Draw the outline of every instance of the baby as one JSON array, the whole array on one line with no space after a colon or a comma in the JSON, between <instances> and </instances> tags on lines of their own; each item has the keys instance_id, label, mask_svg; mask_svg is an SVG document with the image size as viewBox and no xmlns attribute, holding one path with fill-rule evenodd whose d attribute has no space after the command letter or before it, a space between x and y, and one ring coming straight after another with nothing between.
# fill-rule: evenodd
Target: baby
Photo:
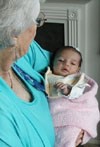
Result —
<instances>
[{"instance_id":1,"label":"baby","mask_svg":"<svg viewBox=\"0 0 100 147\"><path fill-rule=\"evenodd\" d=\"M48 94L51 112L53 118L55 129L56 136L56 140L55 147L75 147L75 142L78 135L81 130L84 130L84 134L83 143L84 144L89 141L90 138L92 138L96 137L97 133L97 125L99 121L100 120L99 115L98 103L95 97L98 87L97 83L91 78L84 73L80 72L82 61L82 56L80 52L73 47L71 46L65 46L62 48L57 50L53 55L51 67L51 71L49 67L49 69L46 74L45 76L46 82L46 91Z\"/></svg>"}]
</instances>

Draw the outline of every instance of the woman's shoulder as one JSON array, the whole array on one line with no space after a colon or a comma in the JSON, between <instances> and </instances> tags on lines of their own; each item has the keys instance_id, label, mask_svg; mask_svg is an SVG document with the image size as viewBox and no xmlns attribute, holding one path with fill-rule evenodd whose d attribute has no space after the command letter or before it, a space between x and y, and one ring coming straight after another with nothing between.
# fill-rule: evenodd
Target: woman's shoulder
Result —
<instances>
[{"instance_id":1,"label":"woman's shoulder","mask_svg":"<svg viewBox=\"0 0 100 147\"><path fill-rule=\"evenodd\" d=\"M45 72L47 67L50 63L50 58L51 54L50 52L43 49L37 42L33 40L32 43L31 43L29 48L27 54L23 56L23 57L18 60L17 61L17 65L21 67L22 69L24 68L28 68L30 66L36 71L40 73L44 73ZM27 67L24 66L26 65Z\"/></svg>"},{"instance_id":2,"label":"woman's shoulder","mask_svg":"<svg viewBox=\"0 0 100 147\"><path fill-rule=\"evenodd\" d=\"M51 53L52 52L48 51L40 46L39 43L34 40L33 40L31 44L30 43L29 51L34 51L38 54L39 53L46 55L51 54Z\"/></svg>"},{"instance_id":3,"label":"woman's shoulder","mask_svg":"<svg viewBox=\"0 0 100 147\"><path fill-rule=\"evenodd\" d=\"M31 46L30 44L29 50L26 56L29 60L35 70L41 72L41 70L46 69L44 68L48 68L47 67L50 63L50 61L51 53L40 46L36 41L32 41Z\"/></svg>"}]
</instances>

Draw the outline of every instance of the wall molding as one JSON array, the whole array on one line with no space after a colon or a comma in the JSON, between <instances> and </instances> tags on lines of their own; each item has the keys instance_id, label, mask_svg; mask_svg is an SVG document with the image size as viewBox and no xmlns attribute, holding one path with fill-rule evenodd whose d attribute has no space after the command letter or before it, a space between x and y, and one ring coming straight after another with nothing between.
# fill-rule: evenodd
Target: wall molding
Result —
<instances>
[{"instance_id":1,"label":"wall molding","mask_svg":"<svg viewBox=\"0 0 100 147\"><path fill-rule=\"evenodd\" d=\"M75 47L78 47L79 42L78 39L78 31L79 33L78 29L79 30L78 26L79 16L79 10L75 8L68 8L65 10L63 10L59 9L59 10L55 8L56 9L52 8L46 9L47 8L43 8L42 7L41 12L44 12L46 15L46 19L47 17L48 22L55 22L57 21L59 23L64 23L65 29L64 27L65 33L65 45L68 44L66 45L71 45Z\"/></svg>"}]
</instances>

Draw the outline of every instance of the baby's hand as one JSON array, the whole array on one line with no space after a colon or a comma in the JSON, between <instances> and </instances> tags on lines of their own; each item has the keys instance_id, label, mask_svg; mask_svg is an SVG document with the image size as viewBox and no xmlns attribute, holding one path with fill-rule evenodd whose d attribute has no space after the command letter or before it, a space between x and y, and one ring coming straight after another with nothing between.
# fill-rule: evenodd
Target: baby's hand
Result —
<instances>
[{"instance_id":1,"label":"baby's hand","mask_svg":"<svg viewBox=\"0 0 100 147\"><path fill-rule=\"evenodd\" d=\"M61 82L59 82L55 84L55 87L60 90L62 94L67 95L69 94L71 89L67 86L68 85Z\"/></svg>"}]
</instances>

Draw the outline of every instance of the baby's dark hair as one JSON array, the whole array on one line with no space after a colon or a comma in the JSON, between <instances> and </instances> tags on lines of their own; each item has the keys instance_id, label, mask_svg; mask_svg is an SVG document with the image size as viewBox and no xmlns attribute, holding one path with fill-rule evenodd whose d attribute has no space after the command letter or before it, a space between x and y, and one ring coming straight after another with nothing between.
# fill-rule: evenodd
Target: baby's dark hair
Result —
<instances>
[{"instance_id":1,"label":"baby's dark hair","mask_svg":"<svg viewBox=\"0 0 100 147\"><path fill-rule=\"evenodd\" d=\"M54 60L57 56L57 55L63 51L64 50L71 50L79 54L80 58L79 67L81 67L83 61L81 52L76 49L75 47L71 46L64 46L60 48L55 50L53 53L53 54L51 58L51 71L52 69Z\"/></svg>"}]
</instances>

